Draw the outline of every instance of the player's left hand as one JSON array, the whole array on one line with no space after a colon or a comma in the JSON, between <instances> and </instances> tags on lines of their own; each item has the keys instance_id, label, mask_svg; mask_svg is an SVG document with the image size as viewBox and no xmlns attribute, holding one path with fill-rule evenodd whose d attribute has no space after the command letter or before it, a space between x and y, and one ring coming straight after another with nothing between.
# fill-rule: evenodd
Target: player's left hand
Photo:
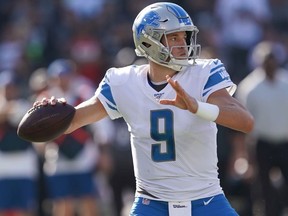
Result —
<instances>
[{"instance_id":1,"label":"player's left hand","mask_svg":"<svg viewBox=\"0 0 288 216\"><path fill-rule=\"evenodd\" d=\"M159 103L165 105L172 105L177 107L181 109L188 110L193 113L197 113L196 112L198 108L198 104L195 98L191 97L181 86L178 82L179 81L171 79L171 77L167 75L166 77L167 81L173 88L176 92L177 94L175 98L176 99L160 99Z\"/></svg>"}]
</instances>

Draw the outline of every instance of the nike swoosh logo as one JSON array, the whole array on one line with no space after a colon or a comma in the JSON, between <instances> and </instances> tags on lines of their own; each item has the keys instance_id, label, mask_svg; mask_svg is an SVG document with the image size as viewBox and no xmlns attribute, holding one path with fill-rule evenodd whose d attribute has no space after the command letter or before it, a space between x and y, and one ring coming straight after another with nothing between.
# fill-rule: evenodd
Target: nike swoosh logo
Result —
<instances>
[{"instance_id":1,"label":"nike swoosh logo","mask_svg":"<svg viewBox=\"0 0 288 216\"><path fill-rule=\"evenodd\" d=\"M205 206L209 204L214 198L214 196L212 197L208 200L207 201L203 201L203 202Z\"/></svg>"}]
</instances>

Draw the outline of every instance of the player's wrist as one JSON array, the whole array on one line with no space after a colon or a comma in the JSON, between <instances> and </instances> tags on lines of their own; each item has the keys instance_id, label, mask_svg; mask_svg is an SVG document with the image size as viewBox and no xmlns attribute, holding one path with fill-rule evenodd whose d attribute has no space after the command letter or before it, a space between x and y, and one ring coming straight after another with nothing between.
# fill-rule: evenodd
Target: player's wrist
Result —
<instances>
[{"instance_id":1,"label":"player's wrist","mask_svg":"<svg viewBox=\"0 0 288 216\"><path fill-rule=\"evenodd\" d=\"M198 108L195 114L200 117L206 120L211 121L215 121L219 115L219 113L220 111L218 106L213 104L206 103L198 101L197 100L198 106Z\"/></svg>"}]
</instances>

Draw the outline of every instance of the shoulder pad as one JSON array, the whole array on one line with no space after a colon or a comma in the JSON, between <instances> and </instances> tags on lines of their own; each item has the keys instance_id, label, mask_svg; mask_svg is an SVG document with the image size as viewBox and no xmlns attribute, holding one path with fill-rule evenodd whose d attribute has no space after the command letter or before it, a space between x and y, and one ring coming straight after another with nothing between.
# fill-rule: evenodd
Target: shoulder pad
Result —
<instances>
[{"instance_id":1,"label":"shoulder pad","mask_svg":"<svg viewBox=\"0 0 288 216\"><path fill-rule=\"evenodd\" d=\"M222 64L221 60L217 59L200 59L199 62L199 64L201 64L205 66L203 67L207 66L211 67L211 69L215 67L215 66L219 66L219 65L223 66L223 62Z\"/></svg>"},{"instance_id":2,"label":"shoulder pad","mask_svg":"<svg viewBox=\"0 0 288 216\"><path fill-rule=\"evenodd\" d=\"M207 68L210 74L212 74L217 71L220 71L217 69L224 70L225 70L226 72L224 64L220 61L222 60L216 59L209 59L206 63L206 65L205 65Z\"/></svg>"},{"instance_id":3,"label":"shoulder pad","mask_svg":"<svg viewBox=\"0 0 288 216\"><path fill-rule=\"evenodd\" d=\"M133 66L126 66L128 67L119 68L115 68L115 67L108 69L105 75L105 82L108 83L110 84L108 85L120 85L126 82L128 79L131 73Z\"/></svg>"},{"instance_id":4,"label":"shoulder pad","mask_svg":"<svg viewBox=\"0 0 288 216\"><path fill-rule=\"evenodd\" d=\"M209 64L213 67L220 65L223 66L223 62L222 64L221 60L217 59L211 59L209 62Z\"/></svg>"}]
</instances>

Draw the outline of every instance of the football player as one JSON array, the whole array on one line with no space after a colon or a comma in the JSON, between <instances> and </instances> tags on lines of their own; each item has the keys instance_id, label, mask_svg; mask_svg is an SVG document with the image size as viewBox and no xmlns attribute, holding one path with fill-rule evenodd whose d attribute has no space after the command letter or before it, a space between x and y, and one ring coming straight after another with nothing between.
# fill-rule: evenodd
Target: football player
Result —
<instances>
[{"instance_id":1,"label":"football player","mask_svg":"<svg viewBox=\"0 0 288 216\"><path fill-rule=\"evenodd\" d=\"M97 121L108 115L112 119L123 117L126 122L131 136L131 146L137 187L135 195L135 200L129 216L141 215L146 216L199 216L204 215L223 216L238 215L228 202L220 185L218 176L216 142L217 130L216 123L245 133L252 131L254 121L250 113L235 99L231 96L235 90L235 86L221 61L217 59L199 59L200 46L196 40L198 30L185 10L175 3L159 2L148 6L142 10L136 18L133 25L133 36L137 55L147 58L148 64L138 66L132 65L126 67L109 69L94 96L76 107L77 111L67 133L71 132L80 127ZM55 103L57 98L53 97L48 100L44 100L40 103Z\"/></svg>"}]
</instances>

